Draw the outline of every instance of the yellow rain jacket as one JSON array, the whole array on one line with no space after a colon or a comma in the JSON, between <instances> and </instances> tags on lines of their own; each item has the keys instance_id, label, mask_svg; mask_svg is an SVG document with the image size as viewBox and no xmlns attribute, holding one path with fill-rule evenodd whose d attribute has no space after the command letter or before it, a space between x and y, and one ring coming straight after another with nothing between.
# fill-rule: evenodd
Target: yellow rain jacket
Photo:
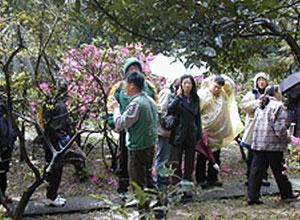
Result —
<instances>
[{"instance_id":1,"label":"yellow rain jacket","mask_svg":"<svg viewBox=\"0 0 300 220\"><path fill-rule=\"evenodd\" d=\"M243 130L243 125L241 121L239 116L237 104L234 96L236 87L234 82L226 75L221 75L225 80L225 84L222 89L220 93L216 96L210 91L209 86L213 76L207 78L202 81L201 86L197 93L200 99L200 105L202 125L203 131L208 133L209 145L214 153L222 147L226 146L232 142Z\"/></svg>"}]
</instances>

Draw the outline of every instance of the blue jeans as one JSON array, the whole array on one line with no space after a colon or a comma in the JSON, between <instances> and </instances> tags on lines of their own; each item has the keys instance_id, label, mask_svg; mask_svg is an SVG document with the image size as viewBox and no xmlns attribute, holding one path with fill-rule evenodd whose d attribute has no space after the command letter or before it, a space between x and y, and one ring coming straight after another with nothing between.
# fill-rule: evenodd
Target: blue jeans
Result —
<instances>
[{"instance_id":1,"label":"blue jeans","mask_svg":"<svg viewBox=\"0 0 300 220\"><path fill-rule=\"evenodd\" d=\"M169 137L160 136L159 134L158 139L158 146L156 158L156 164L155 162L156 167L160 167L164 166L171 161L171 152L172 146L169 142ZM155 175L156 185L157 183L158 187L162 187L167 184L169 184L169 179L167 178L160 177L158 169L156 169Z\"/></svg>"}]
</instances>

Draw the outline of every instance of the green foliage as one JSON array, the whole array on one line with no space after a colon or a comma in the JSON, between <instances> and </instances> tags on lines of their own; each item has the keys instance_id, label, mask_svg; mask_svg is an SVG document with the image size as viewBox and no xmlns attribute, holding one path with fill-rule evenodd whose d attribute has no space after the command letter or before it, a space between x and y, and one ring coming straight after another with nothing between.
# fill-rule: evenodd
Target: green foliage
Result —
<instances>
[{"instance_id":1,"label":"green foliage","mask_svg":"<svg viewBox=\"0 0 300 220\"><path fill-rule=\"evenodd\" d=\"M255 66L250 61L253 55L262 59L269 58L273 53L277 58L299 56L298 46L288 42L289 47L283 51L283 40L290 36L292 40L297 40L297 35L299 31L298 16L299 5L296 0L282 1L271 0L265 1L210 1L194 1L188 0L176 2L156 0L146 1L131 0L127 1L89 0L87 5L81 5L80 14L73 13L75 18L85 16L85 23L101 31L101 35L111 43L118 42L126 42L130 43L140 41L148 48L152 48L154 53L163 52L186 57L186 65L200 65L199 59L208 62L211 67L223 72L239 70L257 72ZM278 64L276 59L272 59L274 65ZM281 68L281 72L286 72L287 68ZM285 63L289 68L290 63ZM297 58L293 62L297 62Z\"/></svg>"},{"instance_id":2,"label":"green foliage","mask_svg":"<svg viewBox=\"0 0 300 220\"><path fill-rule=\"evenodd\" d=\"M126 212L123 207L119 204L112 201L101 196L97 196L92 194L88 195L93 198L95 198L103 201L108 205L110 209L109 211L112 212L117 211L121 214L122 214L123 217L127 219L128 217L127 213Z\"/></svg>"},{"instance_id":3,"label":"green foliage","mask_svg":"<svg viewBox=\"0 0 300 220\"><path fill-rule=\"evenodd\" d=\"M12 219L8 217L4 214L1 214L0 212L0 219L3 220L10 220Z\"/></svg>"},{"instance_id":4,"label":"green foliage","mask_svg":"<svg viewBox=\"0 0 300 220\"><path fill-rule=\"evenodd\" d=\"M148 219L153 215L161 215L166 216L167 212L177 205L181 204L184 198L184 194L187 192L191 192L195 195L199 195L201 190L192 183L191 181L182 180L175 185L170 184L161 189L155 188L145 188L144 190L138 185L134 181L132 184L134 188L134 198L136 198L138 202L138 207L140 207L140 217ZM159 171L160 176L167 178L175 175L173 170L167 167L163 168L160 168Z\"/></svg>"}]
</instances>

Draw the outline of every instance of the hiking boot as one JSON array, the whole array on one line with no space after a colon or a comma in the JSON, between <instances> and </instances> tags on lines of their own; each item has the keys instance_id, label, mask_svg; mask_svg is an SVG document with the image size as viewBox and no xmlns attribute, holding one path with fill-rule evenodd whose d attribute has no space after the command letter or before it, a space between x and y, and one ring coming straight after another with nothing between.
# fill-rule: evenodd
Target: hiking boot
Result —
<instances>
[{"instance_id":1,"label":"hiking boot","mask_svg":"<svg viewBox=\"0 0 300 220\"><path fill-rule=\"evenodd\" d=\"M55 200L48 199L50 198L45 199L45 204L48 206L62 207L63 206L66 204L66 199L63 198L58 196Z\"/></svg>"}]
</instances>

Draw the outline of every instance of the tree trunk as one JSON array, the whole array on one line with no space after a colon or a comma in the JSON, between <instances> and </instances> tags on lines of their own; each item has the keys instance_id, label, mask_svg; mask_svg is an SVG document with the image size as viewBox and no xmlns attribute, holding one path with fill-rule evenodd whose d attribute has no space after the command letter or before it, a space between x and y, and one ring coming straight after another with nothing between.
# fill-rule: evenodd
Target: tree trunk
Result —
<instances>
[{"instance_id":1,"label":"tree trunk","mask_svg":"<svg viewBox=\"0 0 300 220\"><path fill-rule=\"evenodd\" d=\"M45 178L44 177L42 178L38 177L32 185L28 188L26 192L24 192L20 201L21 202L19 202L14 215L13 218L13 220L22 220L22 219L24 212L25 209L27 205L29 200L34 192L35 192L36 188L40 186L44 181Z\"/></svg>"}]
</instances>

